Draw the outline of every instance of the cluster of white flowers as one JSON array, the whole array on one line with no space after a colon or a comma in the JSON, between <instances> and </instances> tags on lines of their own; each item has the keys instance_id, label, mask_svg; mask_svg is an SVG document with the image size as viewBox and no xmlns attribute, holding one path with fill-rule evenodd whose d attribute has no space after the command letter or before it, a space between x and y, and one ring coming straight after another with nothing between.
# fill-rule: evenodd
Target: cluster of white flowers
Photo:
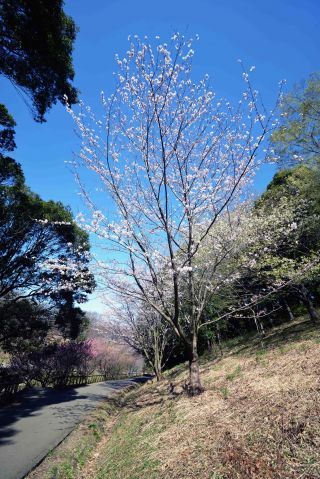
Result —
<instances>
[{"instance_id":1,"label":"cluster of white flowers","mask_svg":"<svg viewBox=\"0 0 320 479\"><path fill-rule=\"evenodd\" d=\"M210 89L208 74L196 84L192 78L193 40L187 40L176 32L167 44L156 37L156 46L137 36L129 37L129 48L124 58L116 56L118 85L114 93L108 97L102 94L102 101L105 112L104 121L96 119L91 109L81 105L79 114L68 108L78 127L82 140L78 167L85 166L98 179L100 189L106 193L108 209L98 206L79 182L91 216L88 222L83 215L77 218L88 232L98 234L112 258L98 263L105 283L111 290L143 299L167 314L173 307L173 296L187 290L186 282L196 278L195 310L200 314L207 296L227 281L235 280L237 273L227 266L223 275L221 265L226 265L235 252L239 255L245 233L240 205L249 192L254 175L262 160L256 158L267 136L272 132L273 114L267 115L259 100L259 93L251 87L249 73L255 71L253 66L249 72L242 71L246 89L241 96L241 102L234 107L224 99L218 99ZM211 249L211 260L206 254Z\"/></svg>"}]
</instances>

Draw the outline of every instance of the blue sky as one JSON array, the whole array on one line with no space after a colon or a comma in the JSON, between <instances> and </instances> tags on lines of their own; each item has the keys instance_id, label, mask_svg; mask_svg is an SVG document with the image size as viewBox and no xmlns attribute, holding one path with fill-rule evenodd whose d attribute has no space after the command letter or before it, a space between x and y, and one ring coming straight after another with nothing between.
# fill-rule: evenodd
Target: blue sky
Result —
<instances>
[{"instance_id":1,"label":"blue sky","mask_svg":"<svg viewBox=\"0 0 320 479\"><path fill-rule=\"evenodd\" d=\"M175 30L189 36L200 35L200 41L195 44L194 72L198 76L208 72L212 80L212 86L218 95L234 100L238 99L242 89L241 72L237 59L241 58L248 66L256 65L254 84L261 92L267 104L271 104L275 96L279 80L286 79L288 88L314 71L320 71L320 0L164 0L160 1L146 0L68 0L65 4L65 11L72 16L80 29L74 49L75 85L81 92L81 98L93 107L98 106L101 89L107 92L113 87L114 53L122 54L127 50L129 33L152 36L160 35L161 39L168 39ZM0 78L1 98L17 121L16 140L18 147L13 156L22 164L28 185L45 199L59 200L70 206L75 213L81 212L82 207L73 177L64 162L72 159L72 154L77 151L78 140L74 132L74 125L62 106L57 104L47 115L47 123L39 124L35 123L22 99L7 80ZM273 170L269 167L258 175L256 186L259 190L263 189L271 178ZM89 309L102 309L97 298L88 303Z\"/></svg>"}]
</instances>

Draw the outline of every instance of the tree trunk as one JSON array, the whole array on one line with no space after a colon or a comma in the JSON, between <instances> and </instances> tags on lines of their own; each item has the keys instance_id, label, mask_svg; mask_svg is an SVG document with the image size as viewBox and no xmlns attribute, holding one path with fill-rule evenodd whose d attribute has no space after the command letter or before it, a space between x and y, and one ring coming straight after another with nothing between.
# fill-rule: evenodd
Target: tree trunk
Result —
<instances>
[{"instance_id":1,"label":"tree trunk","mask_svg":"<svg viewBox=\"0 0 320 479\"><path fill-rule=\"evenodd\" d=\"M154 352L153 367L157 380L157 381L161 381L163 379L162 368L162 364L159 347L159 337L157 333L157 329L154 332Z\"/></svg>"},{"instance_id":2,"label":"tree trunk","mask_svg":"<svg viewBox=\"0 0 320 479\"><path fill-rule=\"evenodd\" d=\"M161 381L163 378L163 374L161 369L161 365L160 367L157 361L155 361L155 364L153 366L154 371L157 381Z\"/></svg>"},{"instance_id":3,"label":"tree trunk","mask_svg":"<svg viewBox=\"0 0 320 479\"><path fill-rule=\"evenodd\" d=\"M263 326L259 319L256 316L254 312L254 318L255 324L260 340L261 347L264 348L264 338L265 334Z\"/></svg>"},{"instance_id":4,"label":"tree trunk","mask_svg":"<svg viewBox=\"0 0 320 479\"><path fill-rule=\"evenodd\" d=\"M209 338L207 338L207 350L209 354L211 354L213 349L212 340Z\"/></svg>"},{"instance_id":5,"label":"tree trunk","mask_svg":"<svg viewBox=\"0 0 320 479\"><path fill-rule=\"evenodd\" d=\"M300 291L303 302L306 307L310 317L312 321L320 321L320 316L316 309L314 307L310 297L310 293L304 285L300 286Z\"/></svg>"},{"instance_id":6,"label":"tree trunk","mask_svg":"<svg viewBox=\"0 0 320 479\"><path fill-rule=\"evenodd\" d=\"M263 337L265 337L265 333L263 321L259 319L258 318L259 329L260 327L260 332Z\"/></svg>"},{"instance_id":7,"label":"tree trunk","mask_svg":"<svg viewBox=\"0 0 320 479\"><path fill-rule=\"evenodd\" d=\"M201 383L200 377L199 360L197 350L197 337L195 333L193 336L192 342L189 347L188 353L189 359L189 382L187 386L188 395L193 396L201 394L204 390L204 389Z\"/></svg>"},{"instance_id":8,"label":"tree trunk","mask_svg":"<svg viewBox=\"0 0 320 479\"><path fill-rule=\"evenodd\" d=\"M219 349L221 358L223 355L223 351L221 342L221 338L220 329L218 324L217 323L215 329L216 339Z\"/></svg>"},{"instance_id":9,"label":"tree trunk","mask_svg":"<svg viewBox=\"0 0 320 479\"><path fill-rule=\"evenodd\" d=\"M289 317L290 321L293 321L294 320L294 316L290 307L287 301L285 300L287 299L283 299L283 304L285 308L285 310L286 310Z\"/></svg>"}]
</instances>

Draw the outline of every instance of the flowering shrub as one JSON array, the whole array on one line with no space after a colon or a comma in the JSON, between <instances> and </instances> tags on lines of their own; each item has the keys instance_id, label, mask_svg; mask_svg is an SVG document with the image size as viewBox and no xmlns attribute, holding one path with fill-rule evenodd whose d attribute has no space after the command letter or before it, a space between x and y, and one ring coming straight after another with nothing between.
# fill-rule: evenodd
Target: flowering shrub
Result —
<instances>
[{"instance_id":1,"label":"flowering shrub","mask_svg":"<svg viewBox=\"0 0 320 479\"><path fill-rule=\"evenodd\" d=\"M85 377L89 376L95 370L94 356L92 346L90 341L83 341L79 342L73 341L51 345L46 347L41 351L29 353L18 353L13 356L11 362L11 368L14 373L18 374L22 381L29 385L34 380L38 381L42 386L46 386L50 384L57 384L62 385L67 384L68 378L72 375L79 375Z\"/></svg>"}]
</instances>

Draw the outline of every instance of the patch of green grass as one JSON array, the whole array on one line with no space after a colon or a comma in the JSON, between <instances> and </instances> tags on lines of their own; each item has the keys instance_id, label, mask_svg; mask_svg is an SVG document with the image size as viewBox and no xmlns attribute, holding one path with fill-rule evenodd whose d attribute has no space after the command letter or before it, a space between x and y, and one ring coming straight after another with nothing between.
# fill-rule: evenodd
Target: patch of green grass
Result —
<instances>
[{"instance_id":1,"label":"patch of green grass","mask_svg":"<svg viewBox=\"0 0 320 479\"><path fill-rule=\"evenodd\" d=\"M263 366L267 364L266 358L267 352L267 350L263 348L260 348L256 350L255 355L255 359L258 364Z\"/></svg>"},{"instance_id":2,"label":"patch of green grass","mask_svg":"<svg viewBox=\"0 0 320 479\"><path fill-rule=\"evenodd\" d=\"M318 460L318 458L314 455L307 455L305 458L306 464L311 465L317 464Z\"/></svg>"},{"instance_id":3,"label":"patch of green grass","mask_svg":"<svg viewBox=\"0 0 320 479\"><path fill-rule=\"evenodd\" d=\"M99 440L101 436L98 428L97 424L93 423L94 424L91 424L87 427L89 428L96 439Z\"/></svg>"},{"instance_id":4,"label":"patch of green grass","mask_svg":"<svg viewBox=\"0 0 320 479\"><path fill-rule=\"evenodd\" d=\"M311 346L309 343L303 343L299 345L297 349L299 350L297 351L305 352L309 350L310 350Z\"/></svg>"},{"instance_id":5,"label":"patch of green grass","mask_svg":"<svg viewBox=\"0 0 320 479\"><path fill-rule=\"evenodd\" d=\"M53 449L49 451L46 457L54 457L55 451L54 449Z\"/></svg>"},{"instance_id":6,"label":"patch of green grass","mask_svg":"<svg viewBox=\"0 0 320 479\"><path fill-rule=\"evenodd\" d=\"M46 476L47 479L52 478L56 478L58 479L58 474L59 472L58 467L59 466L56 465L52 466L52 467L49 472Z\"/></svg>"},{"instance_id":7,"label":"patch of green grass","mask_svg":"<svg viewBox=\"0 0 320 479\"><path fill-rule=\"evenodd\" d=\"M224 386L220 389L223 399L226 399L224 400L228 399L229 395L229 389L225 386Z\"/></svg>"},{"instance_id":8,"label":"patch of green grass","mask_svg":"<svg viewBox=\"0 0 320 479\"><path fill-rule=\"evenodd\" d=\"M263 348L259 348L261 349L257 349L256 352L256 357L258 357L265 356L267 352L267 350Z\"/></svg>"},{"instance_id":9,"label":"patch of green grass","mask_svg":"<svg viewBox=\"0 0 320 479\"><path fill-rule=\"evenodd\" d=\"M282 345L277 348L277 350L281 355L285 354L294 348L293 347L293 346L289 344L285 345Z\"/></svg>"},{"instance_id":10,"label":"patch of green grass","mask_svg":"<svg viewBox=\"0 0 320 479\"><path fill-rule=\"evenodd\" d=\"M72 479L74 478L73 469L73 465L69 463L66 463L62 465L61 470L62 475L60 476L63 477L65 479Z\"/></svg>"},{"instance_id":11,"label":"patch of green grass","mask_svg":"<svg viewBox=\"0 0 320 479\"><path fill-rule=\"evenodd\" d=\"M226 477L222 474L218 472L214 472L213 470L211 477L210 475L210 479L226 479Z\"/></svg>"},{"instance_id":12,"label":"patch of green grass","mask_svg":"<svg viewBox=\"0 0 320 479\"><path fill-rule=\"evenodd\" d=\"M159 461L154 459L152 456L157 449L157 443L159 435L167 428L168 424L173 423L176 419L176 412L174 403L168 403L161 413L154 415L151 422L148 410L135 412L123 412L117 422L112 432L110 439L106 444L101 455L103 458L98 467L98 472L95 477L97 479L119 479L119 471L121 471L121 479L157 479L159 474Z\"/></svg>"},{"instance_id":13,"label":"patch of green grass","mask_svg":"<svg viewBox=\"0 0 320 479\"><path fill-rule=\"evenodd\" d=\"M251 431L247 434L247 442L248 446L252 446L253 445L257 442L261 435L261 433L255 430Z\"/></svg>"},{"instance_id":14,"label":"patch of green grass","mask_svg":"<svg viewBox=\"0 0 320 479\"><path fill-rule=\"evenodd\" d=\"M99 409L94 418L96 422L93 422L87 425L87 429L84 427L80 429L81 433L76 445L75 445L71 451L67 451L59 455L55 450L50 452L47 457L55 462L53 466L49 468L48 473L45 475L46 479L75 479L80 478L81 470L94 450L99 441L100 441L106 419L110 412L110 406L107 404Z\"/></svg>"},{"instance_id":15,"label":"patch of green grass","mask_svg":"<svg viewBox=\"0 0 320 479\"><path fill-rule=\"evenodd\" d=\"M82 445L78 447L74 450L72 454L68 454L63 461L58 464L54 465L49 471L46 477L48 479L75 479L78 475L79 470L86 462L86 461L94 447L93 444L86 443L84 446Z\"/></svg>"},{"instance_id":16,"label":"patch of green grass","mask_svg":"<svg viewBox=\"0 0 320 479\"><path fill-rule=\"evenodd\" d=\"M240 376L241 371L241 367L239 366L237 366L233 372L229 373L226 377L226 378L228 381L232 381L238 377Z\"/></svg>"},{"instance_id":17,"label":"patch of green grass","mask_svg":"<svg viewBox=\"0 0 320 479\"><path fill-rule=\"evenodd\" d=\"M54 465L51 469L46 477L48 479L74 479L74 473L73 466L71 462L66 462L59 465Z\"/></svg>"}]
</instances>

